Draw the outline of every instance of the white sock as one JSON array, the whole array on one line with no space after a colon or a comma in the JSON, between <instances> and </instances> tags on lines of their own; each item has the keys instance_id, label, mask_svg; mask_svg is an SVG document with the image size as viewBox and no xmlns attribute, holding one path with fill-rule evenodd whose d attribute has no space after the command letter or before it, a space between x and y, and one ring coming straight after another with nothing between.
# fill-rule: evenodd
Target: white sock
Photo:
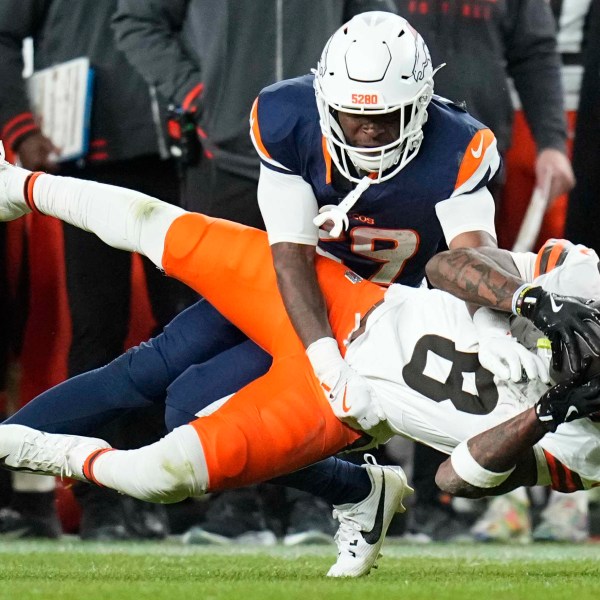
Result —
<instances>
[{"instance_id":1,"label":"white sock","mask_svg":"<svg viewBox=\"0 0 600 600\"><path fill-rule=\"evenodd\" d=\"M182 209L135 191L94 182L43 174L36 179L33 191L33 198L36 208L42 213L56 217L83 230L93 232L110 246L120 249L138 252L147 256L161 269L165 235L173 220L185 213Z\"/></svg>"},{"instance_id":2,"label":"white sock","mask_svg":"<svg viewBox=\"0 0 600 600\"><path fill-rule=\"evenodd\" d=\"M199 496L204 494L208 484L208 474L203 451L198 435L190 425L185 425L175 429L156 443L134 450L123 451L111 450L101 454L95 459L91 468L94 480L102 485L142 500L161 503L169 503L178 502L188 497ZM81 472L82 466L89 455L77 457L74 453L69 455L69 463Z\"/></svg>"}]
</instances>

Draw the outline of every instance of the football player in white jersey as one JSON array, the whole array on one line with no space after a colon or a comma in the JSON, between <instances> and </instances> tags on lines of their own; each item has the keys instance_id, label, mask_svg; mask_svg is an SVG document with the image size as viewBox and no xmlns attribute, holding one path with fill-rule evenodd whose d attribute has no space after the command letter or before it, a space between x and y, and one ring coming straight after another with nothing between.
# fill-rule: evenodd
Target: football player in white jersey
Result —
<instances>
[{"instance_id":1,"label":"football player in white jersey","mask_svg":"<svg viewBox=\"0 0 600 600\"><path fill-rule=\"evenodd\" d=\"M0 451L3 466L55 475L65 474L100 484L148 501L173 502L209 491L257 482L302 467L362 440L357 422L341 423L332 413L328 398L313 374L302 345L285 314L269 262L265 233L188 212L138 193L96 183L31 173L2 163L0 167L0 219L11 220L34 209L95 233L110 245L148 255L156 265L193 286L275 356L270 373L239 392L211 414L176 429L156 443L133 451L115 451L100 439L42 433L19 425L0 426ZM419 439L446 452L534 403L541 422L555 425L576 417L587 427L585 416L597 410L598 379L578 387L579 381L568 382L545 393L538 402L519 385L497 383L477 362L477 332L463 301L438 290L392 287L386 293L329 259L319 259L318 266L338 341L350 364L370 382L379 397L373 408L384 411L385 421L367 433L379 443L395 433ZM550 293L530 283L522 285L523 277L529 279L535 255L522 259L530 268L513 269L513 274L497 272L499 289L506 292L500 302L473 294L466 299L508 311L512 307L552 336L582 336L593 346L600 323L599 310L573 298ZM462 481L474 486L495 470L493 465L476 469L479 457L463 452L463 461L451 466ZM575 473L578 455L561 447L560 464ZM523 470L510 469L503 485L523 485ZM405 479L392 502L398 509L407 490ZM525 471L530 483L535 483L539 467ZM579 474L581 482L594 481L591 471ZM590 459L600 438L590 441ZM597 276L597 257L590 254L590 260ZM551 318L556 310L561 319Z\"/></svg>"},{"instance_id":2,"label":"football player in white jersey","mask_svg":"<svg viewBox=\"0 0 600 600\"><path fill-rule=\"evenodd\" d=\"M530 382L525 389L525 402L519 401L524 386L507 383L515 392L510 409L518 414L496 426L460 443L439 470L436 479L441 488L453 494L474 497L503 493L521 485L551 485L553 489L568 492L597 486L600 476L600 463L598 456L600 433L596 412L600 407L598 399L598 375L600 364L597 356L581 336L566 340L562 337L554 341L551 373L553 380L561 382L546 392L540 382ZM465 249L442 253L429 262L428 271L431 280L458 295L480 304L497 307L509 300L503 276L498 271L498 264L511 271L510 255L525 280L535 281L549 292L562 292L594 299L594 306L600 299L600 281L598 255L591 249L562 240L552 240L545 243L533 261L531 254L511 254L496 250L481 250L479 265L474 259L473 252ZM551 302L550 319L569 320L560 302ZM569 353L577 345L583 365L583 372L574 372ZM520 327L521 336L534 342L542 334L536 329ZM459 279L455 273L466 265L467 269ZM493 261L486 260L485 254L493 257Z\"/></svg>"}]
</instances>

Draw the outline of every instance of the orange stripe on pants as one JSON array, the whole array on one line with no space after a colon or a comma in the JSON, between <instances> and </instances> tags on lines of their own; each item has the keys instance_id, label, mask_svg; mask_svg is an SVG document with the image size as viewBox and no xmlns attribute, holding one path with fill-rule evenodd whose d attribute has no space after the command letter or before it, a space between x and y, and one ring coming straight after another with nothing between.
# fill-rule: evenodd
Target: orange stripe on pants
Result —
<instances>
[{"instance_id":1,"label":"orange stripe on pants","mask_svg":"<svg viewBox=\"0 0 600 600\"><path fill-rule=\"evenodd\" d=\"M278 290L266 233L230 222L190 213L175 220L167 233L163 263L166 273L182 281L200 293L228 319L273 356L274 362L269 372L240 391L215 413L191 422L201 439L209 474L209 490L213 491L259 482L297 469L336 453L356 441L362 435L340 422L333 414L306 356L304 348L288 317ZM317 261L317 274L325 296L330 318L338 343L354 329L357 315L363 315L377 302L383 298L384 290L369 282L348 275L347 267L320 257Z\"/></svg>"}]
</instances>

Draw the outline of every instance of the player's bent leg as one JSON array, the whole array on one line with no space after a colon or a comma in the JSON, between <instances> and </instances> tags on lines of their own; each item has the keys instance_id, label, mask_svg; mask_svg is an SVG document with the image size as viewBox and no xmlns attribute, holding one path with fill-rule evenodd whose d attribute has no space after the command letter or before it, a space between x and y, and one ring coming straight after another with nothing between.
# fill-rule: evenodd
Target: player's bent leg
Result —
<instances>
[{"instance_id":1,"label":"player's bent leg","mask_svg":"<svg viewBox=\"0 0 600 600\"><path fill-rule=\"evenodd\" d=\"M26 201L33 208L44 214L56 217L81 229L94 233L110 246L120 249L137 252L145 255L160 268L166 234L173 221L186 212L182 209L135 191L100 183L36 173L32 177L36 177L34 184L26 186Z\"/></svg>"},{"instance_id":2,"label":"player's bent leg","mask_svg":"<svg viewBox=\"0 0 600 600\"><path fill-rule=\"evenodd\" d=\"M346 504L334 507L334 516L341 522L335 539L338 549L338 559L326 574L330 577L358 577L368 574L376 564L386 534L394 514L406 511L402 500L414 492L407 482L406 475L400 467L378 466L371 455L366 455L367 463L363 466L367 471L372 484L371 493L363 500L354 504Z\"/></svg>"},{"instance_id":3,"label":"player's bent leg","mask_svg":"<svg viewBox=\"0 0 600 600\"><path fill-rule=\"evenodd\" d=\"M108 443L100 439L42 432L20 425L1 425L0 430L0 441L1 465L11 470L66 477L92 482L148 502L167 503L178 502L188 497L203 495L207 484L207 474L201 446L197 435L192 427L186 425L175 430L156 443L136 450L124 451L112 449Z\"/></svg>"},{"instance_id":4,"label":"player's bent leg","mask_svg":"<svg viewBox=\"0 0 600 600\"><path fill-rule=\"evenodd\" d=\"M234 223L197 214L188 213L174 221L167 234L163 264L166 273L184 282L203 296L227 318L270 354L283 356L304 350L290 321L279 292L266 233ZM374 304L383 299L384 289L357 276L342 265L328 259L317 260L317 274L326 294L330 319L339 342L358 326L357 322Z\"/></svg>"},{"instance_id":5,"label":"player's bent leg","mask_svg":"<svg viewBox=\"0 0 600 600\"><path fill-rule=\"evenodd\" d=\"M190 423L196 429L204 450L209 476L208 491L218 491L258 483L301 468L335 454L361 440L362 434L345 425L335 417L311 369L304 352L299 355L276 361L269 372L237 393L215 412Z\"/></svg>"}]
</instances>

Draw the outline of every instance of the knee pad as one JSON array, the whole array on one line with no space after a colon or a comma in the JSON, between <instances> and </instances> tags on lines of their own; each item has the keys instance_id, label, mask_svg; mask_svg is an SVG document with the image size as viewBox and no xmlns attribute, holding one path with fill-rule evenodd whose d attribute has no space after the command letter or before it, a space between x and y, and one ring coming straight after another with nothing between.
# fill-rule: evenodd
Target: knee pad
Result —
<instances>
[{"instance_id":1,"label":"knee pad","mask_svg":"<svg viewBox=\"0 0 600 600\"><path fill-rule=\"evenodd\" d=\"M249 476L252 469L250 457L250 441L245 430L234 423L230 423L220 418L217 413L210 416L198 419L192 423L197 430L205 452L209 483L209 489L213 491L235 487L235 483L243 472ZM211 421L209 426L203 428L203 421ZM255 445L258 440L254 440Z\"/></svg>"}]
</instances>

